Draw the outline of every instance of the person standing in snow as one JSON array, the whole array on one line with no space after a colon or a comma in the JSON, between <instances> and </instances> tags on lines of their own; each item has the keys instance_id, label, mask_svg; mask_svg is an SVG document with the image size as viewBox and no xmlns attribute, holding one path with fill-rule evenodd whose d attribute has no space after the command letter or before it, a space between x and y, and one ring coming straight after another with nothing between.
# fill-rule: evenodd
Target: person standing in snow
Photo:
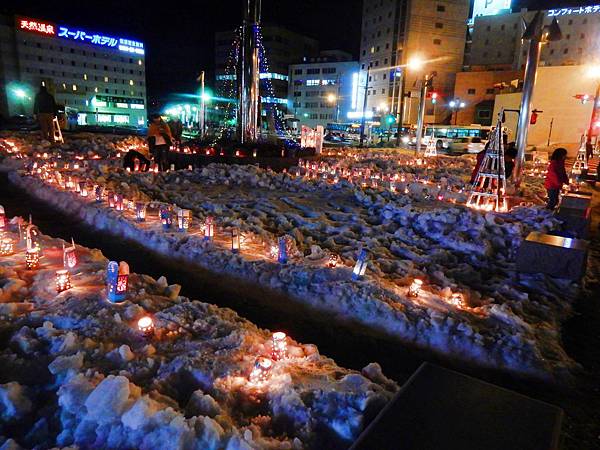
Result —
<instances>
[{"instance_id":1,"label":"person standing in snow","mask_svg":"<svg viewBox=\"0 0 600 450\"><path fill-rule=\"evenodd\" d=\"M505 175L507 180L511 178L514 169L515 163L516 158L518 153L515 142L511 142L507 144L504 154L505 160Z\"/></svg>"},{"instance_id":2,"label":"person standing in snow","mask_svg":"<svg viewBox=\"0 0 600 450\"><path fill-rule=\"evenodd\" d=\"M569 178L565 169L565 162L567 154L567 150L564 148L557 148L552 154L547 171L544 185L547 190L548 197L547 204L547 209L553 210L558 203L559 193L563 185L569 183Z\"/></svg>"},{"instance_id":3,"label":"person standing in snow","mask_svg":"<svg viewBox=\"0 0 600 450\"><path fill-rule=\"evenodd\" d=\"M468 183L472 184L474 183L484 158L486 152L487 152L489 145L489 140L485 145L483 150L481 150L478 154L477 152L476 160L476 164L472 172L470 182Z\"/></svg>"},{"instance_id":4,"label":"person standing in snow","mask_svg":"<svg viewBox=\"0 0 600 450\"><path fill-rule=\"evenodd\" d=\"M160 172L169 169L169 150L173 141L173 137L169 126L164 122L159 114L154 114L150 116L151 122L148 129L148 142L150 150L154 157L155 162L158 164Z\"/></svg>"},{"instance_id":5,"label":"person standing in snow","mask_svg":"<svg viewBox=\"0 0 600 450\"><path fill-rule=\"evenodd\" d=\"M183 126L181 120L177 117L173 117L168 123L169 128L174 139L174 143L178 149L181 145Z\"/></svg>"},{"instance_id":6,"label":"person standing in snow","mask_svg":"<svg viewBox=\"0 0 600 450\"><path fill-rule=\"evenodd\" d=\"M38 121L40 127L42 138L53 143L54 139L53 121L58 111L54 98L47 90L46 86L42 85L35 97L33 111L35 117Z\"/></svg>"}]
</instances>

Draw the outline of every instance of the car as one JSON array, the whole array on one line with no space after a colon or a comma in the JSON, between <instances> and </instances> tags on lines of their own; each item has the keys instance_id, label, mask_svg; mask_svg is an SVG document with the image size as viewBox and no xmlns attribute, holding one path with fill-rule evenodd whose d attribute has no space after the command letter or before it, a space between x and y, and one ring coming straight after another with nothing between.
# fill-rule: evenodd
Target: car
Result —
<instances>
[{"instance_id":1,"label":"car","mask_svg":"<svg viewBox=\"0 0 600 450\"><path fill-rule=\"evenodd\" d=\"M450 151L456 153L470 153L475 154L479 152L484 149L486 141L485 141L479 137L463 137L461 138L457 138L452 140L450 144Z\"/></svg>"}]
</instances>

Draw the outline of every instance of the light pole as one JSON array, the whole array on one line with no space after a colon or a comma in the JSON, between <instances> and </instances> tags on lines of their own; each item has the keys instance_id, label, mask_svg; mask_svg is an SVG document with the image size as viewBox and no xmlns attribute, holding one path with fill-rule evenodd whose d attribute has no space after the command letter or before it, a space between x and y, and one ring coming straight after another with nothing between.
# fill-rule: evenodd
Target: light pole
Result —
<instances>
[{"instance_id":1,"label":"light pole","mask_svg":"<svg viewBox=\"0 0 600 450\"><path fill-rule=\"evenodd\" d=\"M339 97L334 94L331 93L327 95L327 102L332 105L335 105L335 123L339 122L338 121L339 113Z\"/></svg>"},{"instance_id":2,"label":"light pole","mask_svg":"<svg viewBox=\"0 0 600 450\"><path fill-rule=\"evenodd\" d=\"M513 175L513 181L516 187L519 187L521 181L525 160L525 154L530 117L530 113L532 109L532 104L533 90L535 86L542 44L546 42L560 40L562 37L556 18L553 19L552 23L548 28L543 25L545 13L538 11L531 22L528 25L523 35L523 40L530 40L524 78L516 140L517 154Z\"/></svg>"},{"instance_id":3,"label":"light pole","mask_svg":"<svg viewBox=\"0 0 600 450\"><path fill-rule=\"evenodd\" d=\"M363 102L361 122L360 131L360 142L359 147L363 147L365 135L365 123L366 119L365 117L366 113L367 101L369 81L370 69L370 62L367 69L365 81L364 96Z\"/></svg>"},{"instance_id":4,"label":"light pole","mask_svg":"<svg viewBox=\"0 0 600 450\"><path fill-rule=\"evenodd\" d=\"M415 153L417 154L421 151L422 137L424 125L425 104L427 92L427 88L431 85L433 79L436 74L434 71L430 74L426 74L423 79L421 88L418 119L417 125L416 136L416 144Z\"/></svg>"},{"instance_id":5,"label":"light pole","mask_svg":"<svg viewBox=\"0 0 600 450\"><path fill-rule=\"evenodd\" d=\"M401 130L403 125L404 119L405 92L407 71L409 68L414 71L418 71L421 70L425 63L421 56L416 55L409 59L407 64L403 67L401 72L396 71L396 74L400 73L401 79L400 88L398 96L397 120L397 146L401 146Z\"/></svg>"},{"instance_id":6,"label":"light pole","mask_svg":"<svg viewBox=\"0 0 600 450\"><path fill-rule=\"evenodd\" d=\"M459 110L464 108L466 106L465 102L464 102L459 99L454 99L449 102L449 106L452 110L454 115L454 124L456 127L457 123L457 119Z\"/></svg>"},{"instance_id":7,"label":"light pole","mask_svg":"<svg viewBox=\"0 0 600 450\"><path fill-rule=\"evenodd\" d=\"M592 66L588 67L588 76L594 79L597 83L593 106L587 135L586 144L587 151L589 152L591 148L592 140L592 134L594 133L594 129L596 125L600 119L600 63Z\"/></svg>"}]
</instances>

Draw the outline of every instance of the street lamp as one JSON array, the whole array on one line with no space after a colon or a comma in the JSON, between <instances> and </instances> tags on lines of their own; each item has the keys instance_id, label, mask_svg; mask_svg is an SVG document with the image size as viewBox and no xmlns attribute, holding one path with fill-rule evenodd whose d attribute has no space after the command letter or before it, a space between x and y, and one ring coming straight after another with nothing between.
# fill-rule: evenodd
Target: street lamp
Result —
<instances>
[{"instance_id":1,"label":"street lamp","mask_svg":"<svg viewBox=\"0 0 600 450\"><path fill-rule=\"evenodd\" d=\"M338 96L332 93L327 94L327 102L331 104L331 105L335 105L335 123L339 122L338 121L339 115L339 103Z\"/></svg>"},{"instance_id":2,"label":"street lamp","mask_svg":"<svg viewBox=\"0 0 600 450\"><path fill-rule=\"evenodd\" d=\"M594 128L600 119L600 64L596 64L588 66L587 71L587 75L591 78L597 82L596 90L594 100L587 136L586 142L587 152L591 147L592 135L594 131Z\"/></svg>"},{"instance_id":3,"label":"street lamp","mask_svg":"<svg viewBox=\"0 0 600 450\"><path fill-rule=\"evenodd\" d=\"M454 125L458 125L457 124L458 111L466 106L465 102L464 102L459 99L454 99L449 102L449 106L452 110L454 115Z\"/></svg>"}]
</instances>

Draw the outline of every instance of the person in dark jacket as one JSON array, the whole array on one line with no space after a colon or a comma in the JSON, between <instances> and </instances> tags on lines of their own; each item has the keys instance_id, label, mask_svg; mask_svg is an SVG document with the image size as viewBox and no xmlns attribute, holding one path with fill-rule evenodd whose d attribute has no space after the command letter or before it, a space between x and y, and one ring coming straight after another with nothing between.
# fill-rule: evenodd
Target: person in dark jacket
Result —
<instances>
[{"instance_id":1,"label":"person in dark jacket","mask_svg":"<svg viewBox=\"0 0 600 450\"><path fill-rule=\"evenodd\" d=\"M38 121L41 129L42 139L45 139L54 143L53 120L57 113L57 109L54 97L48 92L46 87L42 85L35 97L33 113Z\"/></svg>"},{"instance_id":2,"label":"person in dark jacket","mask_svg":"<svg viewBox=\"0 0 600 450\"><path fill-rule=\"evenodd\" d=\"M559 194L563 184L569 184L569 178L565 169L565 162L567 154L567 150L564 148L557 148L553 153L551 157L546 176L544 185L547 190L548 195L547 206L548 209L553 210L558 203Z\"/></svg>"},{"instance_id":3,"label":"person in dark jacket","mask_svg":"<svg viewBox=\"0 0 600 450\"><path fill-rule=\"evenodd\" d=\"M504 154L505 158L505 171L506 179L510 179L512 175L514 169L515 163L516 158L518 153L515 142L511 142L507 144Z\"/></svg>"},{"instance_id":4,"label":"person in dark jacket","mask_svg":"<svg viewBox=\"0 0 600 450\"><path fill-rule=\"evenodd\" d=\"M476 163L471 175L470 182L468 183L472 184L474 183L485 155L488 149L490 142L489 144L489 140L485 145L483 150L477 153L476 159Z\"/></svg>"},{"instance_id":5,"label":"person in dark jacket","mask_svg":"<svg viewBox=\"0 0 600 450\"><path fill-rule=\"evenodd\" d=\"M181 144L183 128L183 125L180 119L175 117L169 121L168 124L170 130L174 141L174 145L178 148L180 148Z\"/></svg>"},{"instance_id":6,"label":"person in dark jacket","mask_svg":"<svg viewBox=\"0 0 600 450\"><path fill-rule=\"evenodd\" d=\"M158 164L160 171L166 171L169 167L169 150L173 140L170 128L163 120L159 114L152 114L150 118L150 124L148 128L148 141L150 152L154 157L155 164Z\"/></svg>"}]
</instances>

